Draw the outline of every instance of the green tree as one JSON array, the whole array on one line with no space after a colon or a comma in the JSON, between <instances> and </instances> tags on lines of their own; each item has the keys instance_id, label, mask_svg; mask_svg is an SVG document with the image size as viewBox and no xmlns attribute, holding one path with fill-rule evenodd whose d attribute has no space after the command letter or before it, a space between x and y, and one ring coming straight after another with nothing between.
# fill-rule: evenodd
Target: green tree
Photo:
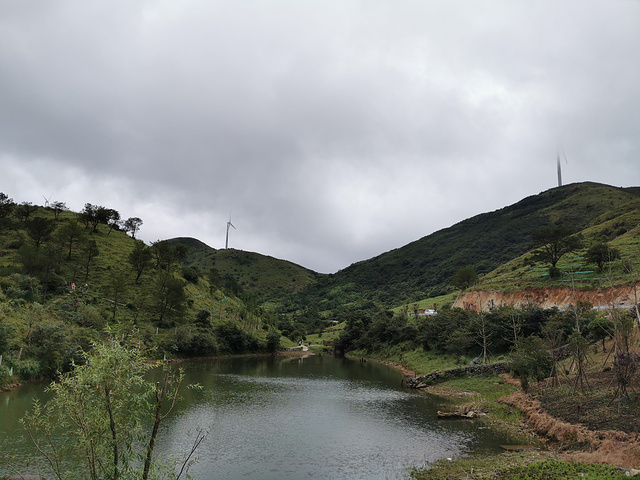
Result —
<instances>
[{"instance_id":1,"label":"green tree","mask_svg":"<svg viewBox=\"0 0 640 480\"><path fill-rule=\"evenodd\" d=\"M108 236L114 228L119 227L121 219L121 215L117 210L113 209L107 209L106 222L109 225Z\"/></svg>"},{"instance_id":2,"label":"green tree","mask_svg":"<svg viewBox=\"0 0 640 480\"><path fill-rule=\"evenodd\" d=\"M51 237L56 227L56 221L40 217L36 217L26 222L26 229L29 236L34 242L36 248L39 248L41 244L49 240Z\"/></svg>"},{"instance_id":3,"label":"green tree","mask_svg":"<svg viewBox=\"0 0 640 480\"><path fill-rule=\"evenodd\" d=\"M267 352L272 353L276 353L280 348L280 343L281 335L277 332L274 331L267 334L266 339L266 346Z\"/></svg>"},{"instance_id":4,"label":"green tree","mask_svg":"<svg viewBox=\"0 0 640 480\"><path fill-rule=\"evenodd\" d=\"M0 191L0 219L7 217L11 212L15 204L14 205L13 199L9 197L4 193Z\"/></svg>"},{"instance_id":5,"label":"green tree","mask_svg":"<svg viewBox=\"0 0 640 480\"><path fill-rule=\"evenodd\" d=\"M136 274L135 283L137 284L144 271L148 269L151 265L153 254L150 248L144 244L144 242L137 240L132 251L128 257L129 262L132 266Z\"/></svg>"},{"instance_id":6,"label":"green tree","mask_svg":"<svg viewBox=\"0 0 640 480\"><path fill-rule=\"evenodd\" d=\"M31 202L22 202L15 210L16 215L24 224L28 220L32 213L34 213L37 207L33 206Z\"/></svg>"},{"instance_id":7,"label":"green tree","mask_svg":"<svg viewBox=\"0 0 640 480\"><path fill-rule=\"evenodd\" d=\"M124 221L123 226L123 230L126 232L130 232L133 239L135 239L136 234L140 228L143 223L142 219L138 217L131 217Z\"/></svg>"},{"instance_id":8,"label":"green tree","mask_svg":"<svg viewBox=\"0 0 640 480\"><path fill-rule=\"evenodd\" d=\"M67 207L65 202L57 201L55 201L51 203L51 207L53 210L54 214L54 218L56 221L59 219L60 213L67 210Z\"/></svg>"},{"instance_id":9,"label":"green tree","mask_svg":"<svg viewBox=\"0 0 640 480\"><path fill-rule=\"evenodd\" d=\"M606 347L605 343L607 339L613 337L615 329L614 321L603 315L596 315L587 325L588 336L595 341L602 341L602 351L606 353Z\"/></svg>"},{"instance_id":10,"label":"green tree","mask_svg":"<svg viewBox=\"0 0 640 480\"><path fill-rule=\"evenodd\" d=\"M174 265L184 261L186 258L188 250L187 246L183 244L173 244L166 240L158 241L152 243L151 247L156 263L156 267L170 272Z\"/></svg>"},{"instance_id":11,"label":"green tree","mask_svg":"<svg viewBox=\"0 0 640 480\"><path fill-rule=\"evenodd\" d=\"M458 289L463 290L471 286L477 282L478 277L475 271L472 267L468 266L461 269L454 273L451 280L451 284Z\"/></svg>"},{"instance_id":12,"label":"green tree","mask_svg":"<svg viewBox=\"0 0 640 480\"><path fill-rule=\"evenodd\" d=\"M157 277L153 296L154 302L154 307L156 318L159 323L168 323L173 325L176 321L184 317L186 306L186 295L184 291L184 286L182 281L166 271L160 271Z\"/></svg>"},{"instance_id":13,"label":"green tree","mask_svg":"<svg viewBox=\"0 0 640 480\"><path fill-rule=\"evenodd\" d=\"M90 268L92 264L94 259L98 256L100 252L98 248L97 243L94 239L91 239L83 242L81 250L82 252L82 260L85 271L85 281L88 280Z\"/></svg>"},{"instance_id":14,"label":"green tree","mask_svg":"<svg viewBox=\"0 0 640 480\"><path fill-rule=\"evenodd\" d=\"M511 354L511 368L520 378L523 390L527 391L530 379L534 379L540 381L547 377L551 372L552 366L551 356L541 338L536 336L530 336L521 341L516 349Z\"/></svg>"},{"instance_id":15,"label":"green tree","mask_svg":"<svg viewBox=\"0 0 640 480\"><path fill-rule=\"evenodd\" d=\"M68 247L68 253L67 258L71 260L73 245L81 240L85 234L82 228L76 220L71 220L63 224L58 230L57 235L60 241L61 242Z\"/></svg>"},{"instance_id":16,"label":"green tree","mask_svg":"<svg viewBox=\"0 0 640 480\"><path fill-rule=\"evenodd\" d=\"M567 254L580 248L582 243L580 236L571 234L573 233L566 227L559 225L542 228L532 235L534 244L540 248L535 257L539 260L550 263L552 268L555 268L557 263L563 255Z\"/></svg>"},{"instance_id":17,"label":"green tree","mask_svg":"<svg viewBox=\"0 0 640 480\"><path fill-rule=\"evenodd\" d=\"M79 214L79 218L81 222L85 225L85 229L88 229L92 223L92 222L96 215L97 206L95 206L90 203L86 203L83 209Z\"/></svg>"},{"instance_id":18,"label":"green tree","mask_svg":"<svg viewBox=\"0 0 640 480\"><path fill-rule=\"evenodd\" d=\"M72 371L63 375L49 387L54 397L43 406L36 401L33 409L22 420L30 437L40 453L45 456L54 475L60 480L72 479L111 480L163 478L178 479L187 473L194 451L205 437L200 431L177 476L175 467L164 465L154 459L154 451L160 425L178 402L178 388L183 379L182 373L165 369L162 382L155 383L145 379L145 374L153 365L148 362L137 347L111 341L95 345L90 353L85 353L85 364L74 366ZM79 466L71 471L61 461L70 458L78 458Z\"/></svg>"},{"instance_id":19,"label":"green tree","mask_svg":"<svg viewBox=\"0 0 640 480\"><path fill-rule=\"evenodd\" d=\"M597 265L599 270L603 272L605 264L620 259L620 251L615 248L611 247L606 243L600 242L593 245L587 250L586 257L586 261L589 263L593 263Z\"/></svg>"}]
</instances>

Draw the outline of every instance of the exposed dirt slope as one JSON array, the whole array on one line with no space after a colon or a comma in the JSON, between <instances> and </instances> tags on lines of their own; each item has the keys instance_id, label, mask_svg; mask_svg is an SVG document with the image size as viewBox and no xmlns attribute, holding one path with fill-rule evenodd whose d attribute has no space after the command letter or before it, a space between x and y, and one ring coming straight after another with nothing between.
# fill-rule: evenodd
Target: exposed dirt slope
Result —
<instances>
[{"instance_id":1,"label":"exposed dirt slope","mask_svg":"<svg viewBox=\"0 0 640 480\"><path fill-rule=\"evenodd\" d=\"M617 307L631 307L640 300L640 290L635 286L617 286L619 287L588 290L583 290L567 288L536 288L507 292L502 291L480 290L466 292L460 295L454 303L454 307L471 308L478 310L486 310L492 307L506 306L523 307L529 305L534 305L544 308L557 307L561 309L567 308L580 302L587 302L596 307L608 308L613 304Z\"/></svg>"}]
</instances>

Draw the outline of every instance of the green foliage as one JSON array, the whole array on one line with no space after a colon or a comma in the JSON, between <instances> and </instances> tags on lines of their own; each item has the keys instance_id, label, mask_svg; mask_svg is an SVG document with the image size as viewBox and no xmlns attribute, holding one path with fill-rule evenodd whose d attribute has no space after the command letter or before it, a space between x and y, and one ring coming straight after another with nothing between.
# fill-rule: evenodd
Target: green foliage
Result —
<instances>
[{"instance_id":1,"label":"green foliage","mask_svg":"<svg viewBox=\"0 0 640 480\"><path fill-rule=\"evenodd\" d=\"M614 248L603 242L599 242L591 246L586 253L586 261L589 263L595 263L600 271L604 271L604 264L620 259L620 252L618 249Z\"/></svg>"},{"instance_id":2,"label":"green foliage","mask_svg":"<svg viewBox=\"0 0 640 480\"><path fill-rule=\"evenodd\" d=\"M182 281L171 274L162 270L157 276L154 288L153 295L155 319L158 324L172 326L178 321L183 318L186 307L186 297Z\"/></svg>"},{"instance_id":3,"label":"green foliage","mask_svg":"<svg viewBox=\"0 0 640 480\"><path fill-rule=\"evenodd\" d=\"M165 469L152 458L160 421L175 404L182 374L166 370L164 383L155 384L146 380L144 375L152 366L135 346L111 341L103 344L96 344L89 354L85 354L83 365L76 365L72 371L63 375L48 388L55 396L45 405L36 402L32 411L24 417L23 422L31 439L46 458L53 473L58 479L89 478L93 480L104 479L176 478L173 469ZM62 461L74 458L79 463L75 468ZM147 428L152 422L154 427L150 433Z\"/></svg>"},{"instance_id":4,"label":"green foliage","mask_svg":"<svg viewBox=\"0 0 640 480\"><path fill-rule=\"evenodd\" d=\"M260 345L256 338L250 335L242 329L236 323L229 321L215 326L214 331L218 342L219 348L221 353L231 354L235 354L257 352L260 350Z\"/></svg>"},{"instance_id":5,"label":"green foliage","mask_svg":"<svg viewBox=\"0 0 640 480\"><path fill-rule=\"evenodd\" d=\"M513 371L521 380L523 390L527 390L530 379L540 381L547 377L551 373L552 365L552 359L550 354L541 338L536 336L531 336L524 339L511 354L511 367Z\"/></svg>"},{"instance_id":6,"label":"green foliage","mask_svg":"<svg viewBox=\"0 0 640 480\"><path fill-rule=\"evenodd\" d=\"M9 370L5 364L3 363L0 367L0 387L4 387L5 386L9 383L10 379Z\"/></svg>"},{"instance_id":7,"label":"green foliage","mask_svg":"<svg viewBox=\"0 0 640 480\"><path fill-rule=\"evenodd\" d=\"M432 463L429 469L412 471L412 478L419 480L469 480L470 478L500 480L573 480L577 479L604 480L621 480L628 477L616 467L609 465L577 463L551 459L540 460L540 454L536 452L528 453L522 452L493 455L465 457L450 461L444 459Z\"/></svg>"},{"instance_id":8,"label":"green foliage","mask_svg":"<svg viewBox=\"0 0 640 480\"><path fill-rule=\"evenodd\" d=\"M451 283L454 287L458 289L463 290L473 285L478 281L478 277L475 271L472 267L464 267L456 272L452 277Z\"/></svg>"},{"instance_id":9,"label":"green foliage","mask_svg":"<svg viewBox=\"0 0 640 480\"><path fill-rule=\"evenodd\" d=\"M184 327L178 329L176 337L176 345L178 349L178 352L185 356L190 357L210 356L217 354L217 347L211 334L203 331L192 331Z\"/></svg>"},{"instance_id":10,"label":"green foliage","mask_svg":"<svg viewBox=\"0 0 640 480\"><path fill-rule=\"evenodd\" d=\"M540 229L532 234L533 240L537 246L542 247L536 254L536 258L551 265L554 268L562 256L580 248L582 241L580 236L574 235L572 230L565 225L552 225Z\"/></svg>"},{"instance_id":11,"label":"green foliage","mask_svg":"<svg viewBox=\"0 0 640 480\"><path fill-rule=\"evenodd\" d=\"M61 206L58 210L28 205L29 217L20 222L4 217L0 231L0 346L6 362L21 358L22 370L15 362L14 375L22 379L51 377L70 368L72 361L82 362L81 351L102 338L107 322L139 327L146 345L161 347L162 354L188 356L216 354L218 349L210 312L222 312L240 328L258 332L247 341L248 351L258 351L264 347L264 336L277 317L263 311L260 304L247 295L241 300L220 290L195 275L199 268L179 263L186 259L187 246L161 241L164 254L157 267L152 249L141 242L133 240L113 224L116 212L111 209L91 205L84 213L105 213L105 218L71 212ZM39 239L29 235L26 228L35 224L44 218L47 226L55 225L53 234ZM196 315L201 308L207 311L205 323ZM180 278L183 270L191 283Z\"/></svg>"},{"instance_id":12,"label":"green foliage","mask_svg":"<svg viewBox=\"0 0 640 480\"><path fill-rule=\"evenodd\" d=\"M185 280L191 283L197 283L199 277L198 273L196 269L192 267L183 267L182 270L182 275Z\"/></svg>"},{"instance_id":13,"label":"green foliage","mask_svg":"<svg viewBox=\"0 0 640 480\"><path fill-rule=\"evenodd\" d=\"M269 332L266 337L266 351L269 353L273 353L277 352L280 348L281 336L278 332Z\"/></svg>"},{"instance_id":14,"label":"green foliage","mask_svg":"<svg viewBox=\"0 0 640 480\"><path fill-rule=\"evenodd\" d=\"M41 244L49 240L51 237L56 227L56 224L54 220L48 219L41 217L36 217L26 222L26 229L29 236L33 241L36 247L39 248Z\"/></svg>"},{"instance_id":15,"label":"green foliage","mask_svg":"<svg viewBox=\"0 0 640 480\"><path fill-rule=\"evenodd\" d=\"M17 374L22 380L26 381L37 380L42 378L42 368L39 361L31 358L32 359L18 360L11 361L13 366L15 374Z\"/></svg>"},{"instance_id":16,"label":"green foliage","mask_svg":"<svg viewBox=\"0 0 640 480\"><path fill-rule=\"evenodd\" d=\"M0 192L0 220L3 219L9 215L15 205L12 198L8 197L4 192Z\"/></svg>"},{"instance_id":17,"label":"green foliage","mask_svg":"<svg viewBox=\"0 0 640 480\"><path fill-rule=\"evenodd\" d=\"M530 464L525 466L514 466L503 470L495 477L499 480L544 480L548 479L561 480L572 480L577 478L581 478L595 480L621 480L628 477L615 466L596 464L590 464L567 462L559 460L548 459Z\"/></svg>"}]
</instances>

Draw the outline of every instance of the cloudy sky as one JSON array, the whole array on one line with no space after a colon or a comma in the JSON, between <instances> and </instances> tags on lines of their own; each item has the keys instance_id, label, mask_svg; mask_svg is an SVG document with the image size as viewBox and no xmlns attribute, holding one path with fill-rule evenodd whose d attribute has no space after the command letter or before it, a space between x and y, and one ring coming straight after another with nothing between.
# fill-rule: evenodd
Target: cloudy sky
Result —
<instances>
[{"instance_id":1,"label":"cloudy sky","mask_svg":"<svg viewBox=\"0 0 640 480\"><path fill-rule=\"evenodd\" d=\"M474 215L502 207L556 186L556 155L561 151L564 183L594 181L619 186L640 186L640 0L567 0L516 2L509 0L285 0L0 0L0 190L14 199L42 205L46 196L79 212L86 202L117 209L124 218L136 216L144 220L139 236L147 241L192 235L215 248L224 248L226 222L231 217L230 247L286 259L320 272L330 273L408 243Z\"/></svg>"}]
</instances>

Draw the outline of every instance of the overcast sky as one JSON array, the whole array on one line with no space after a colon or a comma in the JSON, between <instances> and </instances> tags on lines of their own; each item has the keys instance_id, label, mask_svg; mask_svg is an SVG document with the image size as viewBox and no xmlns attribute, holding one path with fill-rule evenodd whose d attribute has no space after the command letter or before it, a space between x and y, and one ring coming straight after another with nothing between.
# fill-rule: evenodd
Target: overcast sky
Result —
<instances>
[{"instance_id":1,"label":"overcast sky","mask_svg":"<svg viewBox=\"0 0 640 480\"><path fill-rule=\"evenodd\" d=\"M79 212L87 202L118 210L124 218L136 216L144 220L139 236L147 242L181 236L193 236L215 248L224 248L226 223L231 216L230 247L286 259L320 272L330 273L398 247L477 214L497 209L556 186L556 158L561 151L564 183L595 181L617 186L640 186L640 0L514 1L218 0L0 0L0 190L17 201L44 205L44 196Z\"/></svg>"}]
</instances>

